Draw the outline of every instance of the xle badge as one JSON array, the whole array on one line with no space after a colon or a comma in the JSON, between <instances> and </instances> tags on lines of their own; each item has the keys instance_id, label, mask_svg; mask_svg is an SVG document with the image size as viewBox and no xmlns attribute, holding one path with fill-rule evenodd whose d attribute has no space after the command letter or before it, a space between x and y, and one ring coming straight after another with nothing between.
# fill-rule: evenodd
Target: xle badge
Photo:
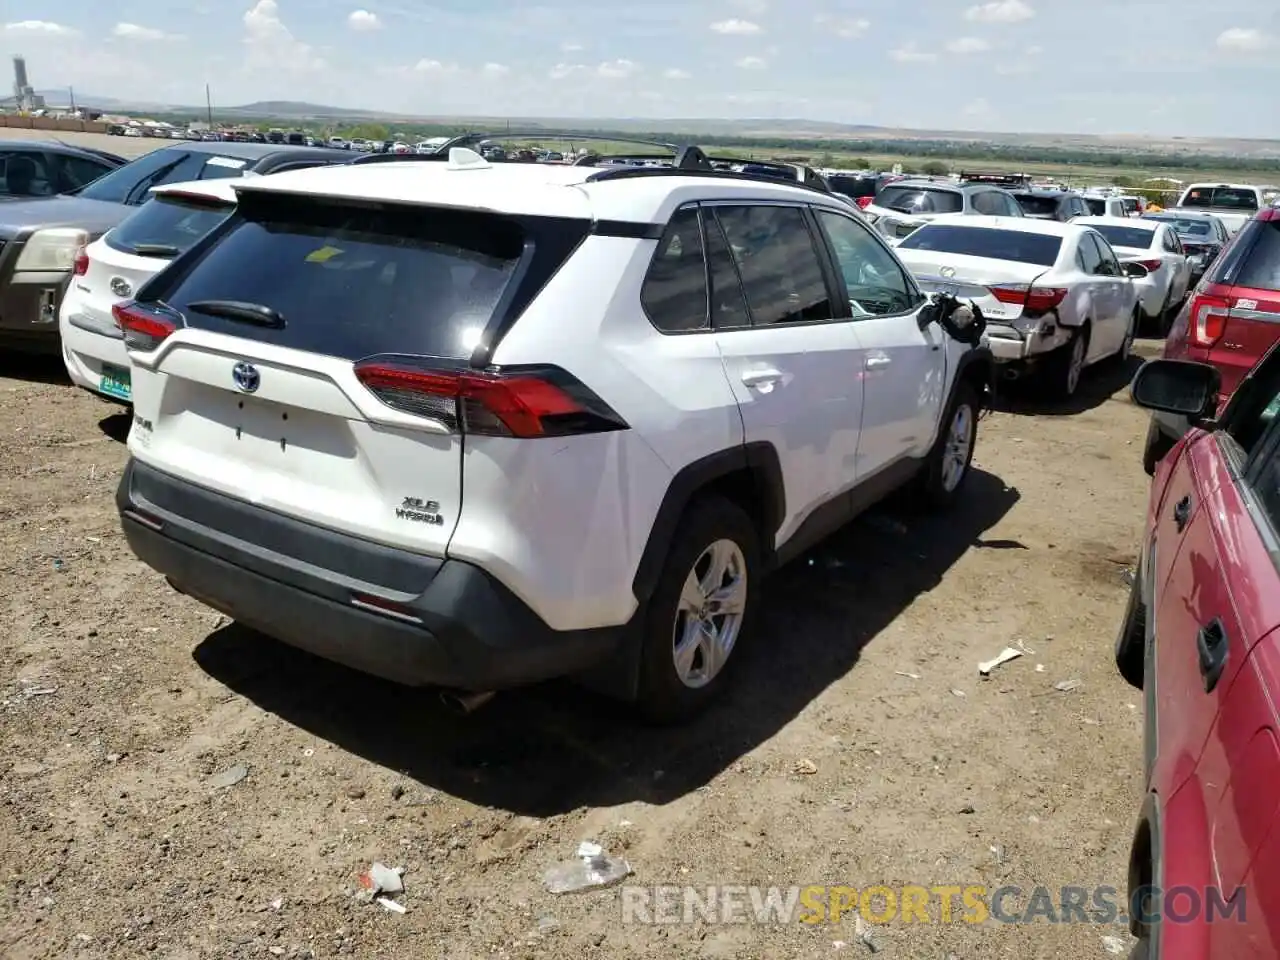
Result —
<instances>
[{"instance_id":1,"label":"xle badge","mask_svg":"<svg viewBox=\"0 0 1280 960\"><path fill-rule=\"evenodd\" d=\"M438 502L433 500L424 500L414 497L406 497L396 512L396 518L435 525L443 525L443 517L439 512L440 506Z\"/></svg>"}]
</instances>

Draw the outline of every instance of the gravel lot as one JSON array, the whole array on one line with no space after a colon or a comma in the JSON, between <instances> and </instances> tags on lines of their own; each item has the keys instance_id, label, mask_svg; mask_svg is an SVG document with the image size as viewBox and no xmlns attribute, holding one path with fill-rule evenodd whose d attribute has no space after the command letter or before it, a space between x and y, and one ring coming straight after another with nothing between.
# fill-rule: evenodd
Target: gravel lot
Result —
<instances>
[{"instance_id":1,"label":"gravel lot","mask_svg":"<svg viewBox=\"0 0 1280 960\"><path fill-rule=\"evenodd\" d=\"M38 140L42 141L57 140L70 144L105 150L129 159L140 156L160 147L181 141L110 136L104 134L37 130L0 127L0 142L7 140Z\"/></svg>"},{"instance_id":2,"label":"gravel lot","mask_svg":"<svg viewBox=\"0 0 1280 960\"><path fill-rule=\"evenodd\" d=\"M819 957L869 954L848 916L840 925L624 925L617 889L554 897L540 877L588 838L629 859L638 884L1046 885L1124 886L1131 827L1140 798L1141 701L1115 674L1111 654L1148 488L1138 460L1146 418L1126 400L1126 370L1096 371L1069 409L1016 404L983 421L967 507L942 520L878 511L774 577L768 585L768 630L733 697L689 728L639 731L613 706L563 683L501 696L469 718L448 714L429 692L401 689L313 659L242 629L170 589L127 551L112 500L126 456L127 415L67 385L57 363L0 356L4 438L0 455L0 809L0 956L7 957L483 957ZM1103 938L1126 936L1118 925L893 924L874 929L875 944L887 957L985 960L1108 956ZM358 876L373 860L406 868L402 916L358 900ZM982 681L975 666L1018 641L1029 651ZM163 142L97 137L119 151Z\"/></svg>"}]
</instances>

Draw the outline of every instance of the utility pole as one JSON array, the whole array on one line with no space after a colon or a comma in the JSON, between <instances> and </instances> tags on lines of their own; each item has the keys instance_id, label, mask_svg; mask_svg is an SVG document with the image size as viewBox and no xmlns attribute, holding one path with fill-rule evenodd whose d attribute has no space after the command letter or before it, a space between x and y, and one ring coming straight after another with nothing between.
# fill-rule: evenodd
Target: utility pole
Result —
<instances>
[{"instance_id":1,"label":"utility pole","mask_svg":"<svg viewBox=\"0 0 1280 960\"><path fill-rule=\"evenodd\" d=\"M211 105L211 97L209 84L207 82L205 86L206 94L206 100L207 122L210 129L212 129L213 123Z\"/></svg>"},{"instance_id":2,"label":"utility pole","mask_svg":"<svg viewBox=\"0 0 1280 960\"><path fill-rule=\"evenodd\" d=\"M74 115L76 112L74 93L73 87L69 87L69 100L70 112Z\"/></svg>"}]
</instances>

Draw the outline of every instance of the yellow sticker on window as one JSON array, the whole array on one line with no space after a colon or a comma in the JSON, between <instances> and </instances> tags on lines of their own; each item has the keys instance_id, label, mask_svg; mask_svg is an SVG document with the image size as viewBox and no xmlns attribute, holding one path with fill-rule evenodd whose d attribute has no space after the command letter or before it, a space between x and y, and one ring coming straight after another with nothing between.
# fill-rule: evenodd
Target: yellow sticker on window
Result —
<instances>
[{"instance_id":1,"label":"yellow sticker on window","mask_svg":"<svg viewBox=\"0 0 1280 960\"><path fill-rule=\"evenodd\" d=\"M324 263L343 252L341 249L327 245L315 250L306 256L306 262L317 263Z\"/></svg>"}]
</instances>

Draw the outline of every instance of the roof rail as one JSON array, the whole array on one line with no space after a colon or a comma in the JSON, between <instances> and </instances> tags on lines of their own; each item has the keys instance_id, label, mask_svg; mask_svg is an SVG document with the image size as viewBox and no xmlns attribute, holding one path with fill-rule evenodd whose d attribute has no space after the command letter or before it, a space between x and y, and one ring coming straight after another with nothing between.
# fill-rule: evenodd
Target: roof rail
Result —
<instances>
[{"instance_id":1,"label":"roof rail","mask_svg":"<svg viewBox=\"0 0 1280 960\"><path fill-rule=\"evenodd\" d=\"M982 183L1005 186L1025 186L1030 184L1034 178L1029 174L970 173L962 171L959 175L960 181L966 183Z\"/></svg>"},{"instance_id":2,"label":"roof rail","mask_svg":"<svg viewBox=\"0 0 1280 960\"><path fill-rule=\"evenodd\" d=\"M586 178L591 182L636 178L681 176L755 182L773 185L789 186L825 196L836 196L831 189L798 180L783 180L774 175L740 172L720 169L668 167L616 166L599 170Z\"/></svg>"}]
</instances>

